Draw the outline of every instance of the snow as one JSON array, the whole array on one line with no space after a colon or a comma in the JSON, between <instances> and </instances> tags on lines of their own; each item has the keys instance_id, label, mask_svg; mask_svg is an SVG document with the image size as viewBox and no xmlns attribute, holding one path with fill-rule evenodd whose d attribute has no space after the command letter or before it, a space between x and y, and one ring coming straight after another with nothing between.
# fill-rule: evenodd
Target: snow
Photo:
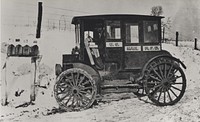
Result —
<instances>
[{"instance_id":1,"label":"snow","mask_svg":"<svg viewBox=\"0 0 200 122\"><path fill-rule=\"evenodd\" d=\"M176 47L172 44L163 44L163 48L168 51L174 56L178 58L183 61L187 68L184 71L186 75L187 81L187 86L186 91L182 99L176 104L172 106L159 107L151 104L151 101L144 97L139 99L134 95L130 93L128 94L121 94L119 95L111 94L110 97L118 97L119 99L112 101L101 102L89 109L77 112L64 112L58 109L58 105L55 100L53 96L53 86L55 82L55 78L53 70L55 63L60 61L60 59L56 59L49 63L48 63L48 58L52 59L52 56L61 56L61 54L66 49L55 49L58 52L54 52L54 49L50 51L53 54L51 55L43 49L43 54L49 54L48 56L44 55L41 63L40 64L40 86L46 86L46 88L41 87L37 89L37 94L36 101L32 104L26 107L22 107L14 108L24 103L27 103L29 99L29 93L28 89L30 88L28 82L25 83L24 81L28 81L30 74L28 68L28 64L26 63L16 68L15 72L19 74L18 76L13 76L13 80L15 77L15 82L20 83L16 85L13 91L20 90L24 89L24 91L20 96L16 97L13 92L11 92L12 98L8 106L1 106L0 122L14 121L31 122L45 122L50 121L69 122L73 121L74 122L131 122L140 122L144 121L151 122L200 122L200 87L199 83L200 79L200 51L195 50L191 47L185 47L186 44L180 47ZM58 47L57 42L47 48L50 49L53 47ZM52 38L48 37L52 44L53 42L51 38L56 39L52 34Z\"/></svg>"},{"instance_id":2,"label":"snow","mask_svg":"<svg viewBox=\"0 0 200 122\"><path fill-rule=\"evenodd\" d=\"M178 44L179 47L187 47L194 48L195 46L195 40L189 40L191 41L184 40L186 41L181 40L183 41L179 41ZM175 40L171 41L169 39L166 43L175 45ZM200 51L200 40L197 40L197 49L199 49Z\"/></svg>"}]
</instances>

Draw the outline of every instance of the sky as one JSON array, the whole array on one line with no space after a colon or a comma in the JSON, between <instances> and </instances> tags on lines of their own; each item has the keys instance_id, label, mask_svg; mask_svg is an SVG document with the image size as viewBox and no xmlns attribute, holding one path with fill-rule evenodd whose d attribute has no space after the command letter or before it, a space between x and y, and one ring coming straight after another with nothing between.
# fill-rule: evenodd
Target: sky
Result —
<instances>
[{"instance_id":1,"label":"sky","mask_svg":"<svg viewBox=\"0 0 200 122\"><path fill-rule=\"evenodd\" d=\"M116 13L124 14L122 13L129 14L140 14L151 15L151 7L159 5L163 7L164 12L162 16L166 18L170 17L171 21L171 27L169 32L170 38L174 38L175 32L178 31L182 34L182 39L191 39L195 37L200 37L200 0L41 0L43 3L44 12L43 10L43 26L46 27L50 24L58 24L58 20L65 19L69 28L72 28L70 24L71 20L73 16L81 15L102 14L113 14L111 13L118 14ZM28 26L36 24L37 12L37 4L38 0L1 0L1 25L4 31L2 33L3 36L7 34L8 32L12 31L12 33L19 33L20 28L13 30L14 29L9 30L10 26L21 26L25 24ZM166 21L167 19L162 20ZM33 31L34 29L30 30Z\"/></svg>"},{"instance_id":2,"label":"sky","mask_svg":"<svg viewBox=\"0 0 200 122\"><path fill-rule=\"evenodd\" d=\"M52 11L47 7L50 6L60 8L70 9L76 11L65 11L59 10L53 12L56 12L77 15L90 14L94 14L113 13L122 13L143 14L150 14L150 10L152 6L159 5L163 6L165 16L166 15L170 15L173 11L177 11L182 0L132 0L55 0L42 0L45 7L43 8L47 10L48 11ZM9 12L11 9L11 13L15 13L19 12L16 10L26 10L33 11L34 7L34 5L37 6L37 0L2 0L2 7L4 11L4 8L7 13L9 11L6 9L10 9ZM12 11L15 10L17 11Z\"/></svg>"},{"instance_id":3,"label":"sky","mask_svg":"<svg viewBox=\"0 0 200 122\"><path fill-rule=\"evenodd\" d=\"M136 14L151 15L151 8L154 6L162 6L163 10L164 22L170 17L171 23L171 29L166 29L166 33L165 37L174 40L176 31L180 32L179 33L179 40L194 40L195 36L200 41L200 0L39 0L43 2L43 13L42 24L41 37L38 42L40 52L43 56L42 61L53 68L55 63L62 63L62 54L67 54L71 53L71 49L75 46L75 40L74 27L71 23L71 21L74 16L78 16L100 14ZM1 0L1 42L7 42L12 41L16 39L34 41L35 39L37 19L37 8L38 0ZM65 24L59 24L59 22L63 22L63 20Z\"/></svg>"}]
</instances>

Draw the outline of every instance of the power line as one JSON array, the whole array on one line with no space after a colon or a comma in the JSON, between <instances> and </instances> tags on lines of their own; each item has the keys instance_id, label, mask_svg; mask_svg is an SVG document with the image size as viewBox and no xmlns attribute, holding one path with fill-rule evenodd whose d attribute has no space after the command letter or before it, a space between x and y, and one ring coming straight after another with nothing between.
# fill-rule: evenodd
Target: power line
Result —
<instances>
[{"instance_id":1,"label":"power line","mask_svg":"<svg viewBox=\"0 0 200 122\"><path fill-rule=\"evenodd\" d=\"M90 12L83 11L71 9L62 8L58 7L48 6L46 5L42 5L45 7L55 9L67 11L76 12L81 13L85 13L89 14ZM32 6L36 6L38 5L28 3L18 2L14 2L21 5L22 4Z\"/></svg>"},{"instance_id":2,"label":"power line","mask_svg":"<svg viewBox=\"0 0 200 122\"><path fill-rule=\"evenodd\" d=\"M6 8L8 10L14 10L12 11L16 13L15 14L18 12L27 13L36 13L36 11L24 10L20 9ZM42 13L52 15L64 15L68 17L74 17L72 15L66 14L52 13L43 11L45 12ZM8 15L8 14L3 13L3 14Z\"/></svg>"},{"instance_id":3,"label":"power line","mask_svg":"<svg viewBox=\"0 0 200 122\"><path fill-rule=\"evenodd\" d=\"M10 16L12 15L2 15L5 16L1 18L3 19L8 18L21 18L19 19L23 18L27 18L26 19L28 18L31 19L29 18L36 19L38 18L35 16L26 16L16 15Z\"/></svg>"},{"instance_id":4,"label":"power line","mask_svg":"<svg viewBox=\"0 0 200 122\"><path fill-rule=\"evenodd\" d=\"M27 21L27 20L31 21L35 21L38 19L36 17L32 17L26 16L28 17L24 16L14 16L13 19L11 15L10 18L3 18L3 20L9 20L13 21L17 19L18 20L23 21ZM45 18L43 21L51 20L56 21L63 21L61 19L49 18ZM70 21L65 19L65 22L70 23L72 22Z\"/></svg>"},{"instance_id":5,"label":"power line","mask_svg":"<svg viewBox=\"0 0 200 122\"><path fill-rule=\"evenodd\" d=\"M45 6L48 8L56 9L61 10L69 11L81 13L85 13L89 14L90 12L81 11L77 10L70 9L62 8L55 7L44 5Z\"/></svg>"},{"instance_id":6,"label":"power line","mask_svg":"<svg viewBox=\"0 0 200 122\"><path fill-rule=\"evenodd\" d=\"M69 17L74 17L72 15L62 14L54 13L44 12L44 14L55 15L60 15L58 16L63 15Z\"/></svg>"}]
</instances>

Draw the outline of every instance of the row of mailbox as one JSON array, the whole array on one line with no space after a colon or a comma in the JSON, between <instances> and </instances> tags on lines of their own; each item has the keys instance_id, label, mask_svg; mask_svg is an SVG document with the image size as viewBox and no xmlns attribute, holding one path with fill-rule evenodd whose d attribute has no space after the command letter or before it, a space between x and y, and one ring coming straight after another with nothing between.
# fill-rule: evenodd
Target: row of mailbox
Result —
<instances>
[{"instance_id":1,"label":"row of mailbox","mask_svg":"<svg viewBox=\"0 0 200 122\"><path fill-rule=\"evenodd\" d=\"M8 56L37 56L39 53L39 47L36 45L31 46L25 45L26 46L17 45L15 46L12 44L8 46L7 53Z\"/></svg>"}]
</instances>

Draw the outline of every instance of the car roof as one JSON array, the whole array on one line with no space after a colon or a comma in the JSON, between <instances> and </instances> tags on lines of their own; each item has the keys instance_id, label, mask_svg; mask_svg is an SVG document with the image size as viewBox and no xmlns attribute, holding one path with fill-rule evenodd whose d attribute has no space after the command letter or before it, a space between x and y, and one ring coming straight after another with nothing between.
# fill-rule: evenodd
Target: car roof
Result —
<instances>
[{"instance_id":1,"label":"car roof","mask_svg":"<svg viewBox=\"0 0 200 122\"><path fill-rule=\"evenodd\" d=\"M107 20L112 19L110 20L115 19L120 19L118 20L123 19L156 19L154 20L164 18L163 16L157 16L145 15L129 14L105 14L103 15L91 15L81 16L77 16L73 17L72 22L72 24L76 24L80 22L80 20L93 20L91 19L96 20L94 19L99 20Z\"/></svg>"}]
</instances>

